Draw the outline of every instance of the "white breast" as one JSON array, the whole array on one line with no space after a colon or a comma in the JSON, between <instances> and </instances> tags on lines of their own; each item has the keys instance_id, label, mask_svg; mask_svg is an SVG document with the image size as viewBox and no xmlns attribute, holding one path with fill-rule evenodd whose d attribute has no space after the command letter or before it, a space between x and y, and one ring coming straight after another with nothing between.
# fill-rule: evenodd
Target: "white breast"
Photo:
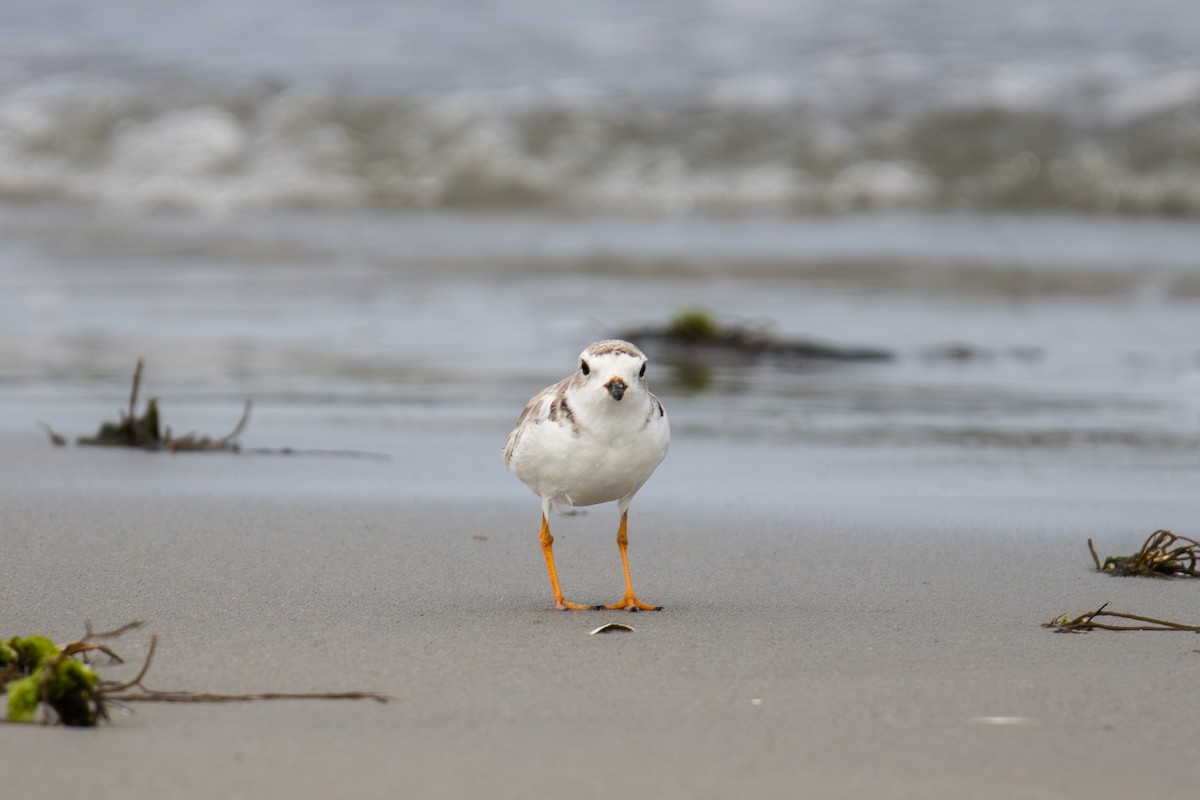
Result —
<instances>
[{"instance_id":1,"label":"white breast","mask_svg":"<svg viewBox=\"0 0 1200 800\"><path fill-rule=\"evenodd\" d=\"M610 404L601 411L588 405L585 399L578 400L569 417L561 413L551 420L548 401L542 413L526 415L511 436L507 455L510 468L541 497L553 500L556 504L586 506L631 497L642 486L665 457L669 444L669 422L658 401L646 392L640 403L630 403L620 407Z\"/></svg>"}]
</instances>

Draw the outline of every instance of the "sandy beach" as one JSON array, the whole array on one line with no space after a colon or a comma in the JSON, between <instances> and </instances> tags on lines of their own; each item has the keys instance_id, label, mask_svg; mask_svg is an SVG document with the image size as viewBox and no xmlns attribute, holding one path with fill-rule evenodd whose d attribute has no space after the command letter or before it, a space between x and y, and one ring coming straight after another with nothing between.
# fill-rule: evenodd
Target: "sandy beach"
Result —
<instances>
[{"instance_id":1,"label":"sandy beach","mask_svg":"<svg viewBox=\"0 0 1200 800\"><path fill-rule=\"evenodd\" d=\"M274 471L308 471L316 483L329 462L52 449L33 435L4 435L1 601L5 634L41 631L69 641L89 619L99 629L142 618L148 625L117 642L130 665L105 668L106 676L129 676L155 631L160 645L147 684L155 688L221 692L370 690L394 695L395 703L308 701L221 705L136 705L96 731L0 726L0 758L25 798L354 797L607 797L615 792L660 798L829 797L1123 798L1153 789L1154 797L1190 797L1200 776L1189 747L1200 728L1187 694L1200 664L1200 639L1185 633L1057 634L1038 625L1058 613L1082 613L1100 605L1194 623L1196 587L1189 582L1119 579L1091 572L1084 541L1134 550L1147 529L1116 536L1132 517L1186 515L1186 506L1163 501L1186 483L1187 469L1164 472L1155 498L1135 491L1087 503L1069 495L1020 504L961 493L957 501L927 496L896 502L895 523L848 503L751 503L686 493L700 467L682 465L635 504L631 528L634 579L640 594L666 607L659 613L555 612L534 535L536 503L497 466L496 499L415 498L413 489L344 495L273 488L263 477ZM559 565L567 596L590 602L615 600L622 587L608 508L555 520ZM591 636L588 631L607 621L631 623L637 633ZM363 463L351 469L394 476L400 466Z\"/></svg>"}]
</instances>

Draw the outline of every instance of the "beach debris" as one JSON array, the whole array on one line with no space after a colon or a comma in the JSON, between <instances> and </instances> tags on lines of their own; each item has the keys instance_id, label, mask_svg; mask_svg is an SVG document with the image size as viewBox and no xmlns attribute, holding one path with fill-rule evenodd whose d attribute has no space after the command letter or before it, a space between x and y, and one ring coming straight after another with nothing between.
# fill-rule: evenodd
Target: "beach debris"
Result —
<instances>
[{"instance_id":1,"label":"beach debris","mask_svg":"<svg viewBox=\"0 0 1200 800\"><path fill-rule=\"evenodd\" d=\"M703 353L707 356L717 354L728 360L746 362L769 360L781 362L836 361L886 361L894 359L895 354L887 349L872 347L845 347L807 339L791 339L778 337L765 326L721 325L709 310L698 308L680 308L665 326L649 326L620 332L616 337L637 342L641 347L659 351L667 363L687 363L689 354Z\"/></svg>"},{"instance_id":2,"label":"beach debris","mask_svg":"<svg viewBox=\"0 0 1200 800\"><path fill-rule=\"evenodd\" d=\"M992 361L1000 359L1027 362L1036 362L1043 358L1044 352L1042 348L1032 345L1016 345L998 349L979 346L970 343L953 341L925 348L921 353L922 359L932 362L955 362Z\"/></svg>"},{"instance_id":3,"label":"beach debris","mask_svg":"<svg viewBox=\"0 0 1200 800\"><path fill-rule=\"evenodd\" d=\"M89 662L90 654L100 652L116 663L125 663L103 640L112 640L143 625L137 620L110 631L94 632L87 623L84 637L60 646L44 635L16 636L0 642L0 692L6 695L6 715L0 722L58 724L76 727L95 727L101 720L109 721L108 707L112 704L139 702L176 702L217 703L274 700L333 699L370 699L384 704L396 698L371 692L321 692L313 693L267 692L247 694L224 694L184 691L162 691L148 688L143 682L152 662L157 645L157 636L152 634L146 657L137 675L130 681L104 680Z\"/></svg>"},{"instance_id":4,"label":"beach debris","mask_svg":"<svg viewBox=\"0 0 1200 800\"><path fill-rule=\"evenodd\" d=\"M632 633L637 631L632 626L620 623L607 623L590 631L588 635L607 634L617 632Z\"/></svg>"},{"instance_id":5,"label":"beach debris","mask_svg":"<svg viewBox=\"0 0 1200 800\"><path fill-rule=\"evenodd\" d=\"M38 420L38 424L47 434L52 444L56 446L64 446L68 444L67 438L56 431L49 425L43 421Z\"/></svg>"},{"instance_id":6,"label":"beach debris","mask_svg":"<svg viewBox=\"0 0 1200 800\"><path fill-rule=\"evenodd\" d=\"M137 403L145 361L139 357L133 376L128 409L119 409L119 421L103 421L95 436L78 436L75 444L89 446L126 447L151 451L184 452L223 452L268 455L313 455L368 458L390 460L387 454L355 450L299 449L286 446L275 448L263 447L243 448L237 440L249 420L252 404L250 400L246 401L240 419L228 434L216 438L191 432L183 436L174 436L170 428L162 426L157 398L150 398L143 413L139 416L137 412ZM44 422L38 422L55 446L65 446L69 440Z\"/></svg>"},{"instance_id":7,"label":"beach debris","mask_svg":"<svg viewBox=\"0 0 1200 800\"><path fill-rule=\"evenodd\" d=\"M248 421L252 402L246 401L241 418L231 432L222 437L216 438L189 433L180 437L174 436L169 427L162 427L157 398L150 398L140 416L137 407L145 359L139 358L133 374L128 409L119 409L119 419L115 421L103 421L94 436L81 436L76 439L77 445L139 448L152 451L165 450L172 452L215 451L240 451L237 439ZM39 422L55 446L64 446L68 440L44 422Z\"/></svg>"},{"instance_id":8,"label":"beach debris","mask_svg":"<svg viewBox=\"0 0 1200 800\"><path fill-rule=\"evenodd\" d=\"M1200 577L1200 542L1190 538L1177 535L1167 529L1159 529L1149 535L1138 552L1130 556L1108 557L1101 563L1092 539L1088 538L1088 546L1098 571L1119 576L1141 576L1165 578L1180 577Z\"/></svg>"},{"instance_id":9,"label":"beach debris","mask_svg":"<svg viewBox=\"0 0 1200 800\"><path fill-rule=\"evenodd\" d=\"M1084 633L1096 630L1115 631L1179 631L1200 633L1200 626L1191 625L1163 620L1141 615L1124 613L1106 610L1109 604L1106 603L1094 611L1075 617L1063 613L1048 622L1042 624L1043 627L1052 628L1059 633ZM1142 624L1133 625L1096 622L1097 618L1128 620Z\"/></svg>"},{"instance_id":10,"label":"beach debris","mask_svg":"<svg viewBox=\"0 0 1200 800\"><path fill-rule=\"evenodd\" d=\"M719 338L722 334L721 327L712 313L704 309L694 308L684 308L676 311L671 320L669 332L674 338L693 340L709 340Z\"/></svg>"},{"instance_id":11,"label":"beach debris","mask_svg":"<svg viewBox=\"0 0 1200 800\"><path fill-rule=\"evenodd\" d=\"M84 638L59 646L46 636L35 634L26 637L14 636L0 643L0 690L6 694L6 720L10 722L33 722L41 710L43 722L49 720L51 714L64 725L78 727L95 726L99 719L108 719L103 696L104 686L94 668L86 662L86 654L98 650L117 662L122 660L108 646L95 640L114 637L141 624L134 622L114 631L98 633L92 632L89 625Z\"/></svg>"}]
</instances>

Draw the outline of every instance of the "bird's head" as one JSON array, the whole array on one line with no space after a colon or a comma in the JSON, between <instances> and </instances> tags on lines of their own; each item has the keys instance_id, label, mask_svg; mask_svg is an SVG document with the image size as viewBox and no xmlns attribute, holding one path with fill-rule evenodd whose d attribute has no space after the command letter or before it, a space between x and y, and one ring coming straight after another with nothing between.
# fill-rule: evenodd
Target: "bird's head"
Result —
<instances>
[{"instance_id":1,"label":"bird's head","mask_svg":"<svg viewBox=\"0 0 1200 800\"><path fill-rule=\"evenodd\" d=\"M583 391L587 397L598 397L605 394L612 401L620 402L628 395L646 392L645 377L647 358L637 347L623 340L602 340L589 345L580 355L580 361L575 377L576 388Z\"/></svg>"}]
</instances>

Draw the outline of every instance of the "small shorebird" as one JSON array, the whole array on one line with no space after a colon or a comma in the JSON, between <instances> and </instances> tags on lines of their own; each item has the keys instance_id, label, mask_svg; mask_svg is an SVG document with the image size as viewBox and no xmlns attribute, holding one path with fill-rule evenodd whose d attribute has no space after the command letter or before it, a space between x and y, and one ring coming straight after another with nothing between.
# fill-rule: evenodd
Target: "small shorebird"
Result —
<instances>
[{"instance_id":1,"label":"small shorebird","mask_svg":"<svg viewBox=\"0 0 1200 800\"><path fill-rule=\"evenodd\" d=\"M627 552L627 516L631 500L665 457L670 440L669 423L662 404L648 389L645 378L647 358L636 346L622 340L604 340L589 345L581 354L578 368L573 374L536 394L527 404L504 446L504 463L543 500L540 536L556 607L561 610L602 609L659 610L637 599L631 584ZM554 506L586 506L618 500L620 519L617 538L627 588L621 601L607 606L589 606L566 601L560 588L554 562L548 519Z\"/></svg>"}]
</instances>

